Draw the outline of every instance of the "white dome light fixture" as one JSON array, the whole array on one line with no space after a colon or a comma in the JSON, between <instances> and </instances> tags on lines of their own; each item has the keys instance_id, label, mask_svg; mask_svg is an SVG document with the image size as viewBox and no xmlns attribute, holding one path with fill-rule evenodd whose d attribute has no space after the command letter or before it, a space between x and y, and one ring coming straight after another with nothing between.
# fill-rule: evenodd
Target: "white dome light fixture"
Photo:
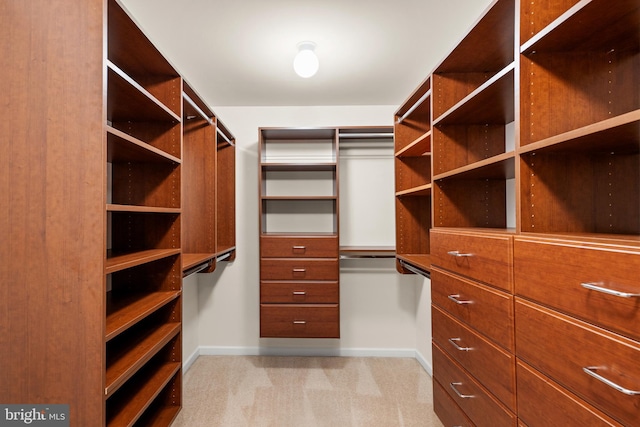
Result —
<instances>
[{"instance_id":1,"label":"white dome light fixture","mask_svg":"<svg viewBox=\"0 0 640 427\"><path fill-rule=\"evenodd\" d=\"M295 71L300 77L307 78L312 77L318 71L319 65L318 59L314 51L316 46L313 42L306 41L297 44L298 52L294 59L293 66Z\"/></svg>"}]
</instances>

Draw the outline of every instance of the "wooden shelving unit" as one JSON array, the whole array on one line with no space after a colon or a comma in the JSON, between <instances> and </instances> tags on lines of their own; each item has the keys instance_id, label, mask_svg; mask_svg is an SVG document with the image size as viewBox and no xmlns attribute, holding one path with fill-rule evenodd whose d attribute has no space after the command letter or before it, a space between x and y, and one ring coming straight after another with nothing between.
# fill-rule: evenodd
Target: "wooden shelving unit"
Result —
<instances>
[{"instance_id":1,"label":"wooden shelving unit","mask_svg":"<svg viewBox=\"0 0 640 427\"><path fill-rule=\"evenodd\" d=\"M107 257L105 263L107 304L105 346L106 356L104 396L107 426L132 425L152 402L161 401L176 414L181 405L181 240L182 110L181 103L182 79L141 32L115 0L107 3L106 119L105 136L107 156L106 216L107 220Z\"/></svg>"},{"instance_id":2,"label":"wooden shelving unit","mask_svg":"<svg viewBox=\"0 0 640 427\"><path fill-rule=\"evenodd\" d=\"M431 79L427 78L403 104L394 115L396 212L396 248L397 255L396 269L402 274L419 272L428 276L430 269L430 260L429 233L432 225L431 208L432 184L432 161L431 157L432 139L431 116ZM408 269L405 262L411 265Z\"/></svg>"},{"instance_id":3,"label":"wooden shelving unit","mask_svg":"<svg viewBox=\"0 0 640 427\"><path fill-rule=\"evenodd\" d=\"M640 416L634 391L638 390L640 345L637 273L640 264L640 6L637 1L565 0L552 3L496 0L425 82L431 81L431 118L406 139L397 131L397 156L421 156L423 140L430 139L433 153L430 185L411 182L400 186L396 200L411 199L413 212L421 212L412 195L431 194L433 225L429 235L419 238L416 215L397 214L398 239L408 239L402 231L413 227L414 244L429 247L430 255L397 253L401 269L431 270L434 368L434 407L441 420L453 425L630 425ZM424 82L415 93L427 93ZM407 103L411 105L419 95L413 95ZM406 171L396 167L397 176Z\"/></svg>"},{"instance_id":4,"label":"wooden shelving unit","mask_svg":"<svg viewBox=\"0 0 640 427\"><path fill-rule=\"evenodd\" d=\"M260 316L260 337L285 338L340 338L339 297L339 230L338 133L336 129L261 128L259 132L260 244L260 289L261 293Z\"/></svg>"}]
</instances>

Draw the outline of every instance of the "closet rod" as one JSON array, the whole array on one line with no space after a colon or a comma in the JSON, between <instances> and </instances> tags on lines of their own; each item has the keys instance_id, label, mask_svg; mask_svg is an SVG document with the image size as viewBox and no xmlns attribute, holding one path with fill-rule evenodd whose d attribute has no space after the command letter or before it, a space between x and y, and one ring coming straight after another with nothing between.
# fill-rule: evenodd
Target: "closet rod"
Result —
<instances>
[{"instance_id":1,"label":"closet rod","mask_svg":"<svg viewBox=\"0 0 640 427\"><path fill-rule=\"evenodd\" d=\"M188 270L184 273L183 278L185 278L193 274L199 273L200 272L204 270L210 266L211 261L210 260L206 262L189 270Z\"/></svg>"},{"instance_id":2,"label":"closet rod","mask_svg":"<svg viewBox=\"0 0 640 427\"><path fill-rule=\"evenodd\" d=\"M400 265L408 270L412 272L423 276L427 278L430 278L430 273L417 268L407 263L402 260L400 260Z\"/></svg>"},{"instance_id":3,"label":"closet rod","mask_svg":"<svg viewBox=\"0 0 640 427\"><path fill-rule=\"evenodd\" d=\"M221 131L218 127L217 129L217 133L221 135L229 145L234 146L235 144Z\"/></svg>"},{"instance_id":4,"label":"closet rod","mask_svg":"<svg viewBox=\"0 0 640 427\"><path fill-rule=\"evenodd\" d=\"M231 256L231 252L228 252L218 257L216 257L216 262L224 261L225 260Z\"/></svg>"},{"instance_id":5,"label":"closet rod","mask_svg":"<svg viewBox=\"0 0 640 427\"><path fill-rule=\"evenodd\" d=\"M399 124L403 121L428 98L431 94L431 90L428 90L420 99L407 110L397 121L396 123Z\"/></svg>"},{"instance_id":6,"label":"closet rod","mask_svg":"<svg viewBox=\"0 0 640 427\"><path fill-rule=\"evenodd\" d=\"M214 124L210 117L208 117L192 99L185 93L183 93L183 99L184 99L190 104L192 108L194 108L199 115L211 125L213 125Z\"/></svg>"},{"instance_id":7,"label":"closet rod","mask_svg":"<svg viewBox=\"0 0 640 427\"><path fill-rule=\"evenodd\" d=\"M371 259L395 258L395 254L387 255L379 255L372 254L368 255L340 255L340 259Z\"/></svg>"},{"instance_id":8,"label":"closet rod","mask_svg":"<svg viewBox=\"0 0 640 427\"><path fill-rule=\"evenodd\" d=\"M339 138L346 138L344 139L355 138L365 139L374 138L393 138L394 134L392 132L390 133L342 133L338 134Z\"/></svg>"}]
</instances>

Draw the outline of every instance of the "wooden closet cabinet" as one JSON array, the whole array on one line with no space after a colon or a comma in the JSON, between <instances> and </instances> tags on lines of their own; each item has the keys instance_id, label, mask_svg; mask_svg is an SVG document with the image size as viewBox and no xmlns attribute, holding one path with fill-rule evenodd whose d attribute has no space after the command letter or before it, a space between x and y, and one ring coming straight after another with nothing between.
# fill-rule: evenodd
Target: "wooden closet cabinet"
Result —
<instances>
[{"instance_id":1,"label":"wooden closet cabinet","mask_svg":"<svg viewBox=\"0 0 640 427\"><path fill-rule=\"evenodd\" d=\"M447 425L525 425L529 427L556 425L636 425L640 416L640 373L636 367L640 356L640 289L637 278L640 267L640 7L638 1L573 0L546 2L495 0L468 33L416 91L424 93L430 86L430 121L414 124L415 133L428 133L431 140L431 228L426 241L412 246L429 249L432 285L435 411ZM418 214L407 219L400 208L396 216L399 241L409 241L402 232L413 227ZM396 124L396 141L402 147L409 131ZM396 168L396 182L404 182L405 168ZM404 117L409 108L404 104L399 111ZM407 263L399 251L398 262Z\"/></svg>"},{"instance_id":2,"label":"wooden closet cabinet","mask_svg":"<svg viewBox=\"0 0 640 427\"><path fill-rule=\"evenodd\" d=\"M339 290L338 163L338 133L336 129L261 128L259 145L260 177L260 336L288 338L340 338Z\"/></svg>"}]
</instances>

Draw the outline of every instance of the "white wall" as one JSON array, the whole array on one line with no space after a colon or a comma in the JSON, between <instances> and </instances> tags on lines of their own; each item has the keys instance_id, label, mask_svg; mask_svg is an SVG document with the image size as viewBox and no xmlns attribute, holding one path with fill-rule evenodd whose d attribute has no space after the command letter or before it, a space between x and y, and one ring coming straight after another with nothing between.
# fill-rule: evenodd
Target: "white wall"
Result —
<instances>
[{"instance_id":1,"label":"white wall","mask_svg":"<svg viewBox=\"0 0 640 427\"><path fill-rule=\"evenodd\" d=\"M236 167L237 258L233 263L221 263L213 274L197 274L197 296L190 277L185 281L184 302L185 329L183 333L184 353L185 361L196 350L195 341L203 354L273 354L392 355L413 356L418 349L423 363L431 364L430 338L429 287L425 281L414 276L403 276L396 273L392 260L355 260L341 261L341 340L285 339L259 339L259 250L258 227L258 162L257 158L258 128L280 126L288 127L353 126L391 125L396 106L329 106L324 107L215 107L216 113L237 138ZM390 197L388 203L393 204L394 200Z\"/></svg>"}]
</instances>

